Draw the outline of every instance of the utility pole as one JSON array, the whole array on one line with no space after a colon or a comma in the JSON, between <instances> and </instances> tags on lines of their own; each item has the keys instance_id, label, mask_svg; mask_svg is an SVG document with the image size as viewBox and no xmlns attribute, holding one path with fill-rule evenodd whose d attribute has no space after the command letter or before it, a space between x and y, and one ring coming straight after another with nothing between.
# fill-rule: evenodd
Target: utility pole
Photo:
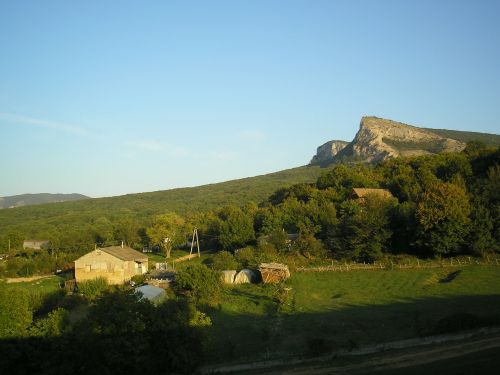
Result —
<instances>
[{"instance_id":1,"label":"utility pole","mask_svg":"<svg viewBox=\"0 0 500 375\"><path fill-rule=\"evenodd\" d=\"M199 243L199 241L197 229L195 226L193 233L191 247L190 251L190 255L191 255L193 250L195 238L196 238L196 243L197 247L198 257L201 257Z\"/></svg>"}]
</instances>

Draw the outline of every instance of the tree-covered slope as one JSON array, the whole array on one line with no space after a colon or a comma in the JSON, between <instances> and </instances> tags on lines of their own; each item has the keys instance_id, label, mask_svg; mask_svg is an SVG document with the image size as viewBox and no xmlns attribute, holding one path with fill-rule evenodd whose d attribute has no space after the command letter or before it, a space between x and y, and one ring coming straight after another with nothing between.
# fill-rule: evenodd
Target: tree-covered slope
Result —
<instances>
[{"instance_id":1,"label":"tree-covered slope","mask_svg":"<svg viewBox=\"0 0 500 375\"><path fill-rule=\"evenodd\" d=\"M0 210L0 233L14 228L24 233L31 233L34 237L38 233L57 227L62 224L75 227L88 224L99 218L104 217L110 220L117 220L126 217L136 218L140 221L149 221L154 214L172 211L183 214L199 211L207 211L216 207L230 204L241 205L251 201L257 203L268 197L272 193L279 188L298 183L315 181L324 169L314 166L308 166L295 168L264 175L189 188L179 188L169 190L125 195L121 196L89 199L78 201L14 208L7 210Z\"/></svg>"},{"instance_id":2,"label":"tree-covered slope","mask_svg":"<svg viewBox=\"0 0 500 375\"><path fill-rule=\"evenodd\" d=\"M439 135L443 137L457 140L461 142L466 143L472 141L478 141L483 143L488 146L493 146L497 147L500 146L500 135L494 134L453 130L424 128L426 130Z\"/></svg>"}]
</instances>

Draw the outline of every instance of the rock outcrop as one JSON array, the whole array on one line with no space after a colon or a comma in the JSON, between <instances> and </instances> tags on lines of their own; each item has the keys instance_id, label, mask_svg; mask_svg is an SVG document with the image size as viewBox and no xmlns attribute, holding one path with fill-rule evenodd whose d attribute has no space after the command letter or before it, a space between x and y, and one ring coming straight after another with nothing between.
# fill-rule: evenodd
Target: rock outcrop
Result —
<instances>
[{"instance_id":1,"label":"rock outcrop","mask_svg":"<svg viewBox=\"0 0 500 375\"><path fill-rule=\"evenodd\" d=\"M311 160L311 164L316 164L330 161L343 149L349 144L349 142L338 140L332 140L318 147L316 154Z\"/></svg>"},{"instance_id":2,"label":"rock outcrop","mask_svg":"<svg viewBox=\"0 0 500 375\"><path fill-rule=\"evenodd\" d=\"M466 144L457 140L438 135L429 130L389 120L373 117L363 117L360 124L360 128L352 142L344 146L332 156L328 158L328 148L334 141L328 142L318 148L318 153L313 158L312 163L326 162L357 161L375 163L394 157L441 153L442 152L457 152L461 151L465 148Z\"/></svg>"}]
</instances>

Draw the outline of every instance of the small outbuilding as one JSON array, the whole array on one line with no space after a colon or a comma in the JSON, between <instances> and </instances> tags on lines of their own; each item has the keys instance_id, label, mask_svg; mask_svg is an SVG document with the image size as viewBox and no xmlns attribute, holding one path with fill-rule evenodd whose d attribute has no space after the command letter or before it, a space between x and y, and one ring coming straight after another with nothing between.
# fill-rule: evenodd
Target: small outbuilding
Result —
<instances>
[{"instance_id":1,"label":"small outbuilding","mask_svg":"<svg viewBox=\"0 0 500 375\"><path fill-rule=\"evenodd\" d=\"M259 270L262 276L262 281L265 283L277 283L282 281L290 277L290 272L288 266L284 264L278 263L260 263Z\"/></svg>"},{"instance_id":2,"label":"small outbuilding","mask_svg":"<svg viewBox=\"0 0 500 375\"><path fill-rule=\"evenodd\" d=\"M235 276L234 280L234 284L255 283L258 281L257 273L252 270L248 269L243 269Z\"/></svg>"},{"instance_id":3,"label":"small outbuilding","mask_svg":"<svg viewBox=\"0 0 500 375\"><path fill-rule=\"evenodd\" d=\"M237 272L236 270L223 270L222 273L222 278L224 283L227 284L234 284L234 282Z\"/></svg>"},{"instance_id":4,"label":"small outbuilding","mask_svg":"<svg viewBox=\"0 0 500 375\"><path fill-rule=\"evenodd\" d=\"M46 249L49 247L50 241L48 240L41 240L31 239L29 240L24 240L23 243L23 249L30 249L39 250Z\"/></svg>"},{"instance_id":5,"label":"small outbuilding","mask_svg":"<svg viewBox=\"0 0 500 375\"><path fill-rule=\"evenodd\" d=\"M357 200L363 203L366 201L366 197L370 195L385 199L392 198L393 196L390 191L386 189L374 188L353 188L352 193L352 198Z\"/></svg>"}]
</instances>

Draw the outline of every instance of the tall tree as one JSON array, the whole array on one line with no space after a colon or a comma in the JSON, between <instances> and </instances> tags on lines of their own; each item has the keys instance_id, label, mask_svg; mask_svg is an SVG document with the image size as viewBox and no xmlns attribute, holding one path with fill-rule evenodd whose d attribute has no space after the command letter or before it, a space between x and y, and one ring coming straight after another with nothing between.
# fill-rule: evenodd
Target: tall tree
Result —
<instances>
[{"instance_id":1,"label":"tall tree","mask_svg":"<svg viewBox=\"0 0 500 375\"><path fill-rule=\"evenodd\" d=\"M227 206L219 211L220 224L219 231L219 240L222 247L227 250L233 250L239 247L242 247L255 239L255 234L253 226L253 219L239 208L234 206Z\"/></svg>"},{"instance_id":2,"label":"tall tree","mask_svg":"<svg viewBox=\"0 0 500 375\"><path fill-rule=\"evenodd\" d=\"M428 186L422 195L416 209L416 218L418 223L417 236L417 244L430 255L443 255L456 253L460 250L468 234L470 221L469 217L471 209L468 195L465 187L450 183L436 181Z\"/></svg>"},{"instance_id":3,"label":"tall tree","mask_svg":"<svg viewBox=\"0 0 500 375\"><path fill-rule=\"evenodd\" d=\"M172 249L182 244L186 241L187 229L185 219L174 213L166 213L168 214L159 215L154 218L152 225L145 230L152 243L161 247L165 254L166 258L170 258Z\"/></svg>"}]
</instances>

